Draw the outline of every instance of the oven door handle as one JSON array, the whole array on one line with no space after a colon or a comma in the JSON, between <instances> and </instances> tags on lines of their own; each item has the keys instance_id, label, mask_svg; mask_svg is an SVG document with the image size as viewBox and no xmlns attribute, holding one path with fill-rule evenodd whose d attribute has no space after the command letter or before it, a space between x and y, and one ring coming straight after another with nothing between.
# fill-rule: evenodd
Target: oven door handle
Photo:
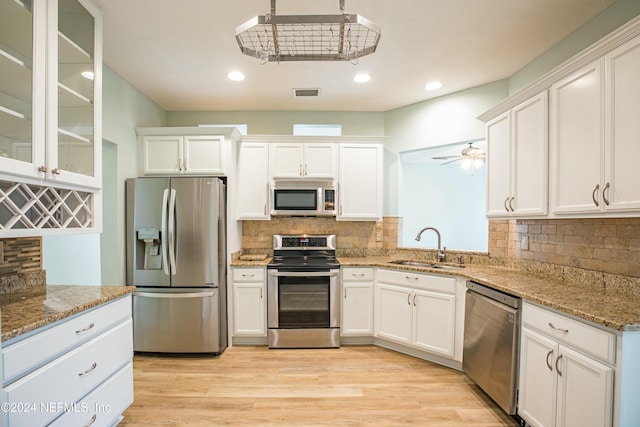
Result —
<instances>
[{"instance_id":1,"label":"oven door handle","mask_svg":"<svg viewBox=\"0 0 640 427\"><path fill-rule=\"evenodd\" d=\"M275 277L333 277L338 276L339 272L334 271L328 272L280 272L273 270L268 270L268 274Z\"/></svg>"}]
</instances>

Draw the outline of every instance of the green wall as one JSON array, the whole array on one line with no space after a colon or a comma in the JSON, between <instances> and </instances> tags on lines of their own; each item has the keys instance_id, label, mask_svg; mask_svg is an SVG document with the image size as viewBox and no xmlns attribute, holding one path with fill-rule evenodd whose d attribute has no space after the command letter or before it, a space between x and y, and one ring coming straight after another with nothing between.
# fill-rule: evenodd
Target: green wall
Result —
<instances>
[{"instance_id":1,"label":"green wall","mask_svg":"<svg viewBox=\"0 0 640 427\"><path fill-rule=\"evenodd\" d=\"M616 29L640 14L640 0L618 0L591 20L528 64L509 79L509 94L513 94L522 89L535 80Z\"/></svg>"},{"instance_id":2,"label":"green wall","mask_svg":"<svg viewBox=\"0 0 640 427\"><path fill-rule=\"evenodd\" d=\"M385 134L384 123L384 112L340 112L310 111L240 111L178 112L168 112L168 126L197 126L201 124L248 124L248 134L255 135L292 135L293 124L342 124L342 135L357 136L381 136Z\"/></svg>"}]
</instances>

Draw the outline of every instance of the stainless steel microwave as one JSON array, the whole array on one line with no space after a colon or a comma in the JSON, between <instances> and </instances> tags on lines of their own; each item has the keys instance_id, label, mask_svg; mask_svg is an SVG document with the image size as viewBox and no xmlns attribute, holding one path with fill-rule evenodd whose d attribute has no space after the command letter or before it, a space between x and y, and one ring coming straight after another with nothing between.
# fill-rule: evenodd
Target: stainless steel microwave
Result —
<instances>
[{"instance_id":1,"label":"stainless steel microwave","mask_svg":"<svg viewBox=\"0 0 640 427\"><path fill-rule=\"evenodd\" d=\"M336 216L336 188L332 183L325 184L297 182L285 182L271 186L271 216Z\"/></svg>"}]
</instances>

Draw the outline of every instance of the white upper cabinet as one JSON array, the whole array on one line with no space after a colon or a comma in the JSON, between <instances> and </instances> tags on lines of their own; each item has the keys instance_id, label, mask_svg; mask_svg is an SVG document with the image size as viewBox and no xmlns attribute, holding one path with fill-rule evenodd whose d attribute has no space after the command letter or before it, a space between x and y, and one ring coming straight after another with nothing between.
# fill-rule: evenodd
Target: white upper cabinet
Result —
<instances>
[{"instance_id":1,"label":"white upper cabinet","mask_svg":"<svg viewBox=\"0 0 640 427\"><path fill-rule=\"evenodd\" d=\"M340 143L339 166L338 195L338 220L355 220L376 221L382 219L382 208L383 152L381 143L372 144L360 143Z\"/></svg>"},{"instance_id":2,"label":"white upper cabinet","mask_svg":"<svg viewBox=\"0 0 640 427\"><path fill-rule=\"evenodd\" d=\"M333 180L336 176L337 154L337 145L332 142L273 142L270 146L270 175L271 179L310 179Z\"/></svg>"},{"instance_id":3,"label":"white upper cabinet","mask_svg":"<svg viewBox=\"0 0 640 427\"><path fill-rule=\"evenodd\" d=\"M622 213L627 214L640 212L640 189L637 184L640 174L635 161L640 155L640 122L637 117L640 106L640 83L637 77L640 73L640 36L614 49L602 58L583 68L552 87L551 179L553 212L557 214Z\"/></svg>"},{"instance_id":4,"label":"white upper cabinet","mask_svg":"<svg viewBox=\"0 0 640 427\"><path fill-rule=\"evenodd\" d=\"M640 110L640 37L637 37L605 55L605 90L604 185L602 197L606 211L640 211L640 187L637 183L640 179L640 171L636 160L640 158L640 122L638 114Z\"/></svg>"},{"instance_id":5,"label":"white upper cabinet","mask_svg":"<svg viewBox=\"0 0 640 427\"><path fill-rule=\"evenodd\" d=\"M265 142L243 142L239 144L237 167L237 217L241 220L267 220L270 218L269 209L269 144Z\"/></svg>"},{"instance_id":6,"label":"white upper cabinet","mask_svg":"<svg viewBox=\"0 0 640 427\"><path fill-rule=\"evenodd\" d=\"M142 174L147 175L183 174L206 175L224 175L222 145L225 137L213 135L187 135L183 136L173 135L165 136L143 136L141 141L142 147Z\"/></svg>"},{"instance_id":7,"label":"white upper cabinet","mask_svg":"<svg viewBox=\"0 0 640 427\"><path fill-rule=\"evenodd\" d=\"M233 128L181 127L155 127L151 128L136 128L139 137L140 161L140 175L212 175L217 176L226 175L231 155L231 146L239 137L238 131Z\"/></svg>"},{"instance_id":8,"label":"white upper cabinet","mask_svg":"<svg viewBox=\"0 0 640 427\"><path fill-rule=\"evenodd\" d=\"M602 99L603 88L601 62L596 61L554 84L551 89L551 151L550 155L551 183L551 202L555 214L567 213L595 212L601 209L603 188L602 151L603 122Z\"/></svg>"},{"instance_id":9,"label":"white upper cabinet","mask_svg":"<svg viewBox=\"0 0 640 427\"><path fill-rule=\"evenodd\" d=\"M499 116L487 124L488 166L487 215L491 217L510 216L525 216L546 215L548 194L548 137L547 124L548 110L547 92L545 91L507 112Z\"/></svg>"},{"instance_id":10,"label":"white upper cabinet","mask_svg":"<svg viewBox=\"0 0 640 427\"><path fill-rule=\"evenodd\" d=\"M46 179L53 183L97 189L101 188L102 50L102 15L92 2L84 0L35 0L31 2L16 0L0 0L2 11L0 15L0 122L0 167L6 180L30 181Z\"/></svg>"}]
</instances>

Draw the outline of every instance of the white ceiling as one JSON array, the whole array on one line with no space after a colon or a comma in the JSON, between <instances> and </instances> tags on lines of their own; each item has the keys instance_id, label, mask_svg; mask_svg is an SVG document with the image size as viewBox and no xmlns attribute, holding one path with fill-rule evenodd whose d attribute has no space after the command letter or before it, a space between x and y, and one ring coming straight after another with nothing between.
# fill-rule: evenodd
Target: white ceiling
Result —
<instances>
[{"instance_id":1,"label":"white ceiling","mask_svg":"<svg viewBox=\"0 0 640 427\"><path fill-rule=\"evenodd\" d=\"M235 27L255 16L270 13L270 0L95 0L104 14L104 60L107 65L167 111L298 110L385 111L511 76L531 61L610 5L614 0L345 0L345 11L362 15L382 27L382 36L376 53L359 59L357 66L347 62L289 62L260 64L259 60L242 54L235 40ZM278 15L307 14L339 14L339 0L278 0L276 11ZM321 95L316 98L293 98L291 88L321 88ZM225 75L232 70L242 71L247 77L243 82L231 82ZM361 72L371 73L372 81L362 84L353 83L353 76ZM440 80L444 86L435 92L425 92L424 85L431 80Z\"/></svg>"}]
</instances>

